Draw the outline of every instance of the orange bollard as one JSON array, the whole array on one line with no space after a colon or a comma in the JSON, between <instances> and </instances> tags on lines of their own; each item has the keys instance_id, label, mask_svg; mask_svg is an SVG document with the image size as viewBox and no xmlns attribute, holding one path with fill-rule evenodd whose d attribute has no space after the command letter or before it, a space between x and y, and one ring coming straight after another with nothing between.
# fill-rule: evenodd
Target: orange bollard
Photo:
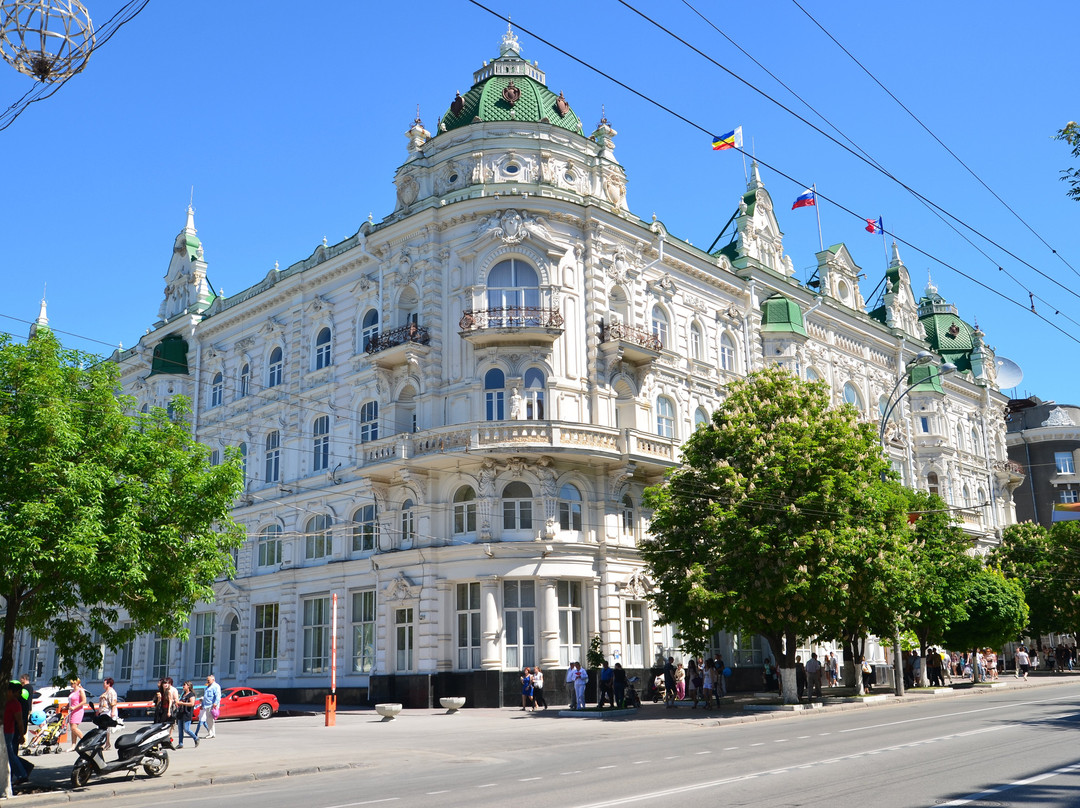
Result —
<instances>
[{"instance_id":1,"label":"orange bollard","mask_svg":"<svg viewBox=\"0 0 1080 808\"><path fill-rule=\"evenodd\" d=\"M336 726L336 694L330 694L325 697L325 726Z\"/></svg>"}]
</instances>

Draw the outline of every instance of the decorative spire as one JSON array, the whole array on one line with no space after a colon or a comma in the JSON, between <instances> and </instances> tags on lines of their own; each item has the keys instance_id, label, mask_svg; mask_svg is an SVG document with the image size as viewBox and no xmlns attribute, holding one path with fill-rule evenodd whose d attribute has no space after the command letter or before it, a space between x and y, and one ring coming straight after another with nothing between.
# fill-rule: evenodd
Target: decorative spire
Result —
<instances>
[{"instance_id":1,"label":"decorative spire","mask_svg":"<svg viewBox=\"0 0 1080 808\"><path fill-rule=\"evenodd\" d=\"M508 16L508 25L506 33L503 35L500 46L500 58L511 54L520 57L521 49L517 36L513 32L511 23Z\"/></svg>"},{"instance_id":2,"label":"decorative spire","mask_svg":"<svg viewBox=\"0 0 1080 808\"><path fill-rule=\"evenodd\" d=\"M895 266L902 265L902 260L899 253L898 248L896 241L893 241L891 249L892 251L892 256L890 265Z\"/></svg>"},{"instance_id":3,"label":"decorative spire","mask_svg":"<svg viewBox=\"0 0 1080 808\"><path fill-rule=\"evenodd\" d=\"M756 160L752 160L751 169L751 176L748 185L748 190L752 190L764 187L764 185L761 179L759 169L759 165Z\"/></svg>"},{"instance_id":4,"label":"decorative spire","mask_svg":"<svg viewBox=\"0 0 1080 808\"><path fill-rule=\"evenodd\" d=\"M39 314L37 318L30 328L29 334L30 338L34 338L41 329L48 329L48 320L46 312L47 305L46 301L45 290L43 287L43 296L40 302L40 307Z\"/></svg>"},{"instance_id":5,"label":"decorative spire","mask_svg":"<svg viewBox=\"0 0 1080 808\"><path fill-rule=\"evenodd\" d=\"M185 233L196 234L197 232L194 223L194 210L193 206L190 202L186 212L187 216L184 231Z\"/></svg>"},{"instance_id":6,"label":"decorative spire","mask_svg":"<svg viewBox=\"0 0 1080 808\"><path fill-rule=\"evenodd\" d=\"M938 288L933 283L930 271L928 269L928 280L925 292L926 297L932 297L937 294Z\"/></svg>"}]
</instances>

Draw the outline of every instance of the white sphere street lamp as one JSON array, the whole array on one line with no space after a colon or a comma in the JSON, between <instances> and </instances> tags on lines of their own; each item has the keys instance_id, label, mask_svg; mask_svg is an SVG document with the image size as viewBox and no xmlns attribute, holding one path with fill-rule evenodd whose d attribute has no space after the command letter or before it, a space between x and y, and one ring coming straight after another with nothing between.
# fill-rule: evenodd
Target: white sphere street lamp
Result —
<instances>
[{"instance_id":1,"label":"white sphere street lamp","mask_svg":"<svg viewBox=\"0 0 1080 808\"><path fill-rule=\"evenodd\" d=\"M0 56L19 71L43 83L52 83L69 78L82 70L95 44L94 28L87 10L79 0L0 0Z\"/></svg>"}]
</instances>

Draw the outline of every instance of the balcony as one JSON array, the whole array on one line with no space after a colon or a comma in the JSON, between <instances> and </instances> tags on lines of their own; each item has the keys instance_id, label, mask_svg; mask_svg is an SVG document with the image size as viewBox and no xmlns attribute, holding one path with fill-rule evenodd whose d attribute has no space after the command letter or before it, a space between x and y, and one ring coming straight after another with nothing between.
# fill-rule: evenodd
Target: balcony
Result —
<instances>
[{"instance_id":1,"label":"balcony","mask_svg":"<svg viewBox=\"0 0 1080 808\"><path fill-rule=\"evenodd\" d=\"M405 326L381 333L369 341L365 350L378 366L390 369L407 363L411 357L417 357L427 353L429 349L430 335L428 328L411 323Z\"/></svg>"},{"instance_id":2,"label":"balcony","mask_svg":"<svg viewBox=\"0 0 1080 808\"><path fill-rule=\"evenodd\" d=\"M651 362L660 356L663 346L659 338L654 334L647 330L622 323L613 323L603 327L601 331L601 347L605 355L614 355L617 360L621 359L634 363Z\"/></svg>"},{"instance_id":3,"label":"balcony","mask_svg":"<svg viewBox=\"0 0 1080 808\"><path fill-rule=\"evenodd\" d=\"M525 343L529 344L544 343L551 345L563 332L564 320L559 310L540 307L508 307L477 310L465 310L459 324L461 336L477 347L505 344Z\"/></svg>"},{"instance_id":4,"label":"balcony","mask_svg":"<svg viewBox=\"0 0 1080 808\"><path fill-rule=\"evenodd\" d=\"M1007 490L1011 492L1015 490L1018 486L1022 484L1026 476L1023 466L1011 460L999 460L992 463L994 474L998 482L1006 486Z\"/></svg>"}]
</instances>

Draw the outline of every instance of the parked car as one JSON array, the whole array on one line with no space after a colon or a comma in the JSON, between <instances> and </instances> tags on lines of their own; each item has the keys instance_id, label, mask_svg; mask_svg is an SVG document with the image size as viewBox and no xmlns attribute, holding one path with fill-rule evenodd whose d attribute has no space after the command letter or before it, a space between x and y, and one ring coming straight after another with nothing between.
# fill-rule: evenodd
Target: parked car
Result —
<instances>
[{"instance_id":1,"label":"parked car","mask_svg":"<svg viewBox=\"0 0 1080 808\"><path fill-rule=\"evenodd\" d=\"M219 710L218 720L229 718L251 718L268 719L279 710L279 703L276 695L261 692L252 688L244 686L223 688ZM201 705L196 705L193 717L198 720L201 710Z\"/></svg>"},{"instance_id":2,"label":"parked car","mask_svg":"<svg viewBox=\"0 0 1080 808\"><path fill-rule=\"evenodd\" d=\"M47 722L55 715L59 706L67 704L72 691L70 687L45 686L34 691L32 695L32 710L41 710L45 713ZM88 702L87 708L93 711L93 707L97 702L97 698L86 690L86 695Z\"/></svg>"}]
</instances>

